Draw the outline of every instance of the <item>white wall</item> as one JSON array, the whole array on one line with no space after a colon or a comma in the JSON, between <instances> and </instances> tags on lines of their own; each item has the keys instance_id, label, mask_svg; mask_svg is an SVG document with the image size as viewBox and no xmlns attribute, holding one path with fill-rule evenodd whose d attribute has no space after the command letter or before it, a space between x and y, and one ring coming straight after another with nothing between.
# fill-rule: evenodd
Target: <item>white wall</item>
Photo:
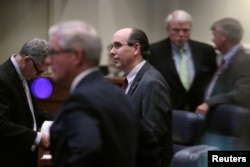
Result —
<instances>
[{"instance_id":1,"label":"white wall","mask_svg":"<svg viewBox=\"0 0 250 167\"><path fill-rule=\"evenodd\" d=\"M1 50L0 63L11 55L10 54L18 52L24 41L34 37L38 37L47 38L47 34L48 28L53 24L62 21L74 19L81 19L95 26L101 36L104 48L101 63L103 65L107 64L108 60L106 46L110 43L113 33L120 28L129 27L136 27L145 31L151 43L166 37L164 20L167 14L176 9L184 9L192 15L193 19L193 27L192 38L204 42L211 43L212 36L210 31L210 27L213 22L223 17L235 17L241 21L245 31L243 43L250 48L250 0L163 0L21 0L0 0L0 18L2 25L0 28L0 52Z\"/></svg>"},{"instance_id":2,"label":"white wall","mask_svg":"<svg viewBox=\"0 0 250 167\"><path fill-rule=\"evenodd\" d=\"M148 22L148 4L143 0L52 0L51 3L52 9L51 7L50 22L51 24L62 21L76 19L80 19L85 21L93 25L98 31L101 37L103 44L103 55L100 64L107 64L108 60L107 52L106 47L110 43L113 33L117 30L121 28L128 27L134 27L141 28L145 31L149 33Z\"/></svg>"},{"instance_id":3,"label":"white wall","mask_svg":"<svg viewBox=\"0 0 250 167\"><path fill-rule=\"evenodd\" d=\"M23 44L28 40L35 37L38 37L47 39L48 15L48 5L47 0L0 0L0 19L1 23L0 28L0 50L1 54L0 59L0 63L4 62L8 58L13 54L19 52Z\"/></svg>"},{"instance_id":4,"label":"white wall","mask_svg":"<svg viewBox=\"0 0 250 167\"><path fill-rule=\"evenodd\" d=\"M182 0L179 0L178 3L179 7L189 12L192 16L194 21L193 28L193 33L192 38L207 42L211 42L212 35L211 35L210 31L210 27L212 23L221 18L226 17L233 17L241 21L243 28L244 26L245 32L243 40L243 43L250 43L250 0L236 0L238 1L232 0L190 0L186 1Z\"/></svg>"}]
</instances>

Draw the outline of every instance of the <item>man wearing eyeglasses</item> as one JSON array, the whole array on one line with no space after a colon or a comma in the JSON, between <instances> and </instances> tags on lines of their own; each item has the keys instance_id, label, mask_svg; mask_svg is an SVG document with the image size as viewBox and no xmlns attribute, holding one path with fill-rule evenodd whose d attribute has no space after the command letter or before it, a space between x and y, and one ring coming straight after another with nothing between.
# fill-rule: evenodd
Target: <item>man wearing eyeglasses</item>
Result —
<instances>
[{"instance_id":1,"label":"man wearing eyeglasses","mask_svg":"<svg viewBox=\"0 0 250 167\"><path fill-rule=\"evenodd\" d=\"M37 147L47 148L49 144L48 136L39 132L38 129L44 120L48 118L48 115L37 109L33 102L33 98L29 88L29 80L33 79L48 69L48 65L44 64L44 60L48 54L49 48L48 42L42 39L35 38L26 42L18 54L14 55L0 66L0 161L1 167L8 167L12 166L25 167L37 167Z\"/></svg>"},{"instance_id":2,"label":"man wearing eyeglasses","mask_svg":"<svg viewBox=\"0 0 250 167\"><path fill-rule=\"evenodd\" d=\"M169 166L172 155L172 109L169 94L168 84L162 75L151 65L146 61L149 54L149 43L146 34L141 30L133 28L125 28L114 33L112 40L112 44L108 48L109 53L114 64L117 68L125 72L128 85L127 86L124 91L131 99L137 109L137 113L143 124L143 126L149 134L145 136L144 133L140 133L143 137L139 135L138 167L165 167ZM152 136L157 139L157 144L153 146L150 141ZM161 152L157 152L157 146L160 151Z\"/></svg>"}]
</instances>

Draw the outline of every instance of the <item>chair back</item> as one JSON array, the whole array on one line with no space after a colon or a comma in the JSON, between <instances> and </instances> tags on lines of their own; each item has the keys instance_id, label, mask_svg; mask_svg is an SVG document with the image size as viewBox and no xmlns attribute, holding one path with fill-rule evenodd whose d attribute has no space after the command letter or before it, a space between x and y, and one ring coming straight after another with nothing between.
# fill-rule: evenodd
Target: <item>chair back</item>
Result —
<instances>
[{"instance_id":1,"label":"chair back","mask_svg":"<svg viewBox=\"0 0 250 167\"><path fill-rule=\"evenodd\" d=\"M173 146L173 152L175 153L180 150L186 147L191 146L197 144L200 139L201 131L203 127L204 123L204 117L203 115L187 111L179 110L173 110L173 127L172 125L173 141L174 145Z\"/></svg>"},{"instance_id":2,"label":"chair back","mask_svg":"<svg viewBox=\"0 0 250 167\"><path fill-rule=\"evenodd\" d=\"M218 147L222 150L240 150L244 149L245 145L242 139L243 135L245 135L244 132L245 134L246 123L250 121L248 116L250 112L248 109L233 105L224 104L217 106L214 110L210 111L212 113L209 113L207 120L205 132L205 133L202 138L202 143L205 144L214 146ZM250 129L248 131L250 134Z\"/></svg>"}]
</instances>

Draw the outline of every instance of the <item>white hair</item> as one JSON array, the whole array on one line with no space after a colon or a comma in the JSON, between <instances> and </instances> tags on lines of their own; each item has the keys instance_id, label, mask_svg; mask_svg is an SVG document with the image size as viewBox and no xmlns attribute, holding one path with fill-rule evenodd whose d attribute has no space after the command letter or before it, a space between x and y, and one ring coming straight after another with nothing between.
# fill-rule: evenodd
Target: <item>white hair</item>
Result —
<instances>
[{"instance_id":1,"label":"white hair","mask_svg":"<svg viewBox=\"0 0 250 167\"><path fill-rule=\"evenodd\" d=\"M99 63L100 58L102 49L101 41L95 28L88 24L79 20L72 20L74 21L69 21L54 25L49 30L49 36L57 35L59 38L59 44L62 48L66 49L81 48L85 53L86 59L90 61L95 63Z\"/></svg>"},{"instance_id":2,"label":"white hair","mask_svg":"<svg viewBox=\"0 0 250 167\"><path fill-rule=\"evenodd\" d=\"M190 14L183 10L176 10L174 11L166 17L165 22L166 22L166 26L168 26L170 22L174 20L178 22L187 23L185 22L192 24L192 16L191 18Z\"/></svg>"}]
</instances>

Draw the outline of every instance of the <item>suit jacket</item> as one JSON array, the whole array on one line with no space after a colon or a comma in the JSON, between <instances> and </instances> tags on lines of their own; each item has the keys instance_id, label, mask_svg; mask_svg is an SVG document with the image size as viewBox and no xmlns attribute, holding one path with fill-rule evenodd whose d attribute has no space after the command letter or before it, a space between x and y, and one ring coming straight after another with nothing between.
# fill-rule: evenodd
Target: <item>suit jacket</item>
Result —
<instances>
[{"instance_id":1,"label":"suit jacket","mask_svg":"<svg viewBox=\"0 0 250 167\"><path fill-rule=\"evenodd\" d=\"M14 166L25 167L30 166L35 167L37 164L37 151L32 152L31 148L34 143L36 136L37 132L33 132L33 121L31 113L26 96L22 83L10 59L8 59L5 63L0 66L0 161L1 167L7 167ZM36 118L36 122L39 127L45 118L45 116L36 109L36 106L33 102L34 109L34 113Z\"/></svg>"},{"instance_id":2,"label":"suit jacket","mask_svg":"<svg viewBox=\"0 0 250 167\"><path fill-rule=\"evenodd\" d=\"M91 167L134 167L136 162L136 155L138 135L138 119L136 115L135 109L128 97L126 97L122 91L108 80L102 77L100 72L96 71L89 74L81 80L75 89L69 96L62 107L62 108L55 117L55 119L50 131L51 137L51 147L53 162L56 167L78 167L82 166Z\"/></svg>"},{"instance_id":3,"label":"suit jacket","mask_svg":"<svg viewBox=\"0 0 250 167\"><path fill-rule=\"evenodd\" d=\"M154 43L150 45L150 50L151 54L149 58L149 62L157 69L161 72L166 79L169 85L171 93L173 104L173 108L183 110L195 111L196 107L203 102L204 98L204 93L208 84L217 68L216 61L216 55L215 51L213 47L204 43L196 42L198 41L189 40L188 43L190 47L194 64L195 72L194 80L191 84L190 89L187 91L183 86L178 73L176 69L175 64L172 53L171 47L171 43L169 38L168 38L161 41Z\"/></svg>"},{"instance_id":4,"label":"suit jacket","mask_svg":"<svg viewBox=\"0 0 250 167\"><path fill-rule=\"evenodd\" d=\"M250 108L250 102L249 104L250 98L250 59L249 54L246 54L246 53L242 47L236 51L236 52L229 63L219 76L212 91L211 96L206 102L208 103L211 108L212 108L220 104L232 104L248 108Z\"/></svg>"},{"instance_id":5,"label":"suit jacket","mask_svg":"<svg viewBox=\"0 0 250 167\"><path fill-rule=\"evenodd\" d=\"M140 118L145 124L148 129L149 129L150 133L156 136L161 155L158 158L158 162L160 162L159 166L164 167L169 166L172 155L172 108L170 99L169 90L166 80L164 78L153 66L146 62L143 66L139 71L134 79L130 88L127 94L132 100L136 107ZM150 158L146 158L141 157L140 161L138 166L142 166L146 167L151 165ZM144 149L147 148L147 145L143 145Z\"/></svg>"}]
</instances>

